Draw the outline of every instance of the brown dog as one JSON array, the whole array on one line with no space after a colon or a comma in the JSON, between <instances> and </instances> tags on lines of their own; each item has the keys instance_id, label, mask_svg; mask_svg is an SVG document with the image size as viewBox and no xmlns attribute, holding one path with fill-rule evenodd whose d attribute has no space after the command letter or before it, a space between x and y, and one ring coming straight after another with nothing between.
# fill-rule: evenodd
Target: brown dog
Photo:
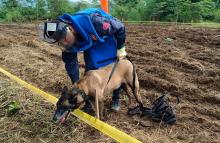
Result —
<instances>
[{"instance_id":1,"label":"brown dog","mask_svg":"<svg viewBox=\"0 0 220 143\"><path fill-rule=\"evenodd\" d=\"M137 102L142 105L142 102L141 97L139 94L139 83L135 69L133 65L130 61L126 59L121 59L118 63L108 84L107 83L111 72L113 67L113 64L110 65L99 69L97 70L91 70L86 73L74 86L73 90L68 91L67 88L63 91L62 95L57 104L57 110L55 114L54 119L60 119L60 117L64 117L64 112L63 111L59 113L58 109L62 108L65 108L69 110L73 110L80 107L84 106L85 101L92 97L94 100L97 96L98 98L99 108L100 114L100 118L103 119L103 115L104 105L105 96L112 94L113 91L117 89L122 85L123 89L127 94L129 98L129 102L131 105L131 96L129 90L129 86L132 90L134 95ZM93 110L95 106L95 105L94 101L93 104ZM96 114L97 116L97 112L96 110Z\"/></svg>"}]
</instances>

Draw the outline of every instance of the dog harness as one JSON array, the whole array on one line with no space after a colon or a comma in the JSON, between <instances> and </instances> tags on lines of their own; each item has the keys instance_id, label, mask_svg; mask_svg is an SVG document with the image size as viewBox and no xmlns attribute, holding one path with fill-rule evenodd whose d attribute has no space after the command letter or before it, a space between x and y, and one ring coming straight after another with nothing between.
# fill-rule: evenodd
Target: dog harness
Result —
<instances>
[{"instance_id":1,"label":"dog harness","mask_svg":"<svg viewBox=\"0 0 220 143\"><path fill-rule=\"evenodd\" d=\"M89 99L89 95L88 97L84 91L79 89L80 88L73 88L72 91L74 94L80 94L81 97L86 101L90 100Z\"/></svg>"}]
</instances>

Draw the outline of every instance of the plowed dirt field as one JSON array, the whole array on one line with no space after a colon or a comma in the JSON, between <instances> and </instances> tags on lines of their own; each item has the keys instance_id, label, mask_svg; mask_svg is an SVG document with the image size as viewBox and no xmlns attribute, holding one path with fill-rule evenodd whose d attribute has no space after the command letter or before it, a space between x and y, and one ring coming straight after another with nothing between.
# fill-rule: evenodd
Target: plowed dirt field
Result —
<instances>
[{"instance_id":1,"label":"plowed dirt field","mask_svg":"<svg viewBox=\"0 0 220 143\"><path fill-rule=\"evenodd\" d=\"M125 99L123 95L121 99L123 109L118 113L109 112L107 123L118 128L143 142L194 142L205 143L207 142L220 143L220 37L215 37L220 34L220 29L204 28L194 28L187 26L155 26L140 24L127 24L127 41L126 39L127 52L134 62L136 66L141 88L141 92L146 106L150 106L153 100L163 93L180 96L181 103L176 107L177 123L172 126L153 122L149 119L136 116L131 117L126 114L127 109L125 105ZM64 125L56 125L51 121L55 107L45 101L36 95L26 90L4 76L0 73L0 142L75 142L79 143L92 142L115 142L113 140L100 133L74 117L70 117ZM47 92L52 93L58 97L63 86L70 85L70 79L67 77L61 57L61 50L55 45L50 45L40 41L34 24L0 24L0 66L24 80L42 89ZM19 102L21 108L18 113L12 115L8 115L5 108L10 101L15 101ZM83 71L83 65L82 56L80 53L79 57L82 73Z\"/></svg>"}]
</instances>

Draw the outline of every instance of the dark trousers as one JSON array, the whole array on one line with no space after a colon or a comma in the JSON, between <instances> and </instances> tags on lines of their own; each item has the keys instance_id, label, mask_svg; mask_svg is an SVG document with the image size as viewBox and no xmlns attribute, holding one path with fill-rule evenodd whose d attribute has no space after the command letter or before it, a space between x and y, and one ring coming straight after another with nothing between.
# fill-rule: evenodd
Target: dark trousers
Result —
<instances>
[{"instance_id":1,"label":"dark trousers","mask_svg":"<svg viewBox=\"0 0 220 143\"><path fill-rule=\"evenodd\" d=\"M118 102L119 102L120 96L120 92L122 89L121 85L119 88L113 91L112 101L115 102L113 101Z\"/></svg>"}]
</instances>

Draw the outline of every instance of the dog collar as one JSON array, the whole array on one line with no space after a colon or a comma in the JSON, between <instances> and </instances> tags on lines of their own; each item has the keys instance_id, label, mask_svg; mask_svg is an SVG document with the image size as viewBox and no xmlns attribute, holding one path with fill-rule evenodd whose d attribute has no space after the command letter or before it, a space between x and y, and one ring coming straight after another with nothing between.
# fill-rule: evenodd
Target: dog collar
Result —
<instances>
[{"instance_id":1,"label":"dog collar","mask_svg":"<svg viewBox=\"0 0 220 143\"><path fill-rule=\"evenodd\" d=\"M80 94L81 97L86 101L90 100L89 99L89 95L88 97L85 92L83 92L85 91L78 88L74 88L72 89L74 93L76 93Z\"/></svg>"},{"instance_id":2,"label":"dog collar","mask_svg":"<svg viewBox=\"0 0 220 143\"><path fill-rule=\"evenodd\" d=\"M89 99L89 98L84 91L85 90L82 90L78 89L78 91L83 99L86 101L90 100Z\"/></svg>"}]
</instances>

